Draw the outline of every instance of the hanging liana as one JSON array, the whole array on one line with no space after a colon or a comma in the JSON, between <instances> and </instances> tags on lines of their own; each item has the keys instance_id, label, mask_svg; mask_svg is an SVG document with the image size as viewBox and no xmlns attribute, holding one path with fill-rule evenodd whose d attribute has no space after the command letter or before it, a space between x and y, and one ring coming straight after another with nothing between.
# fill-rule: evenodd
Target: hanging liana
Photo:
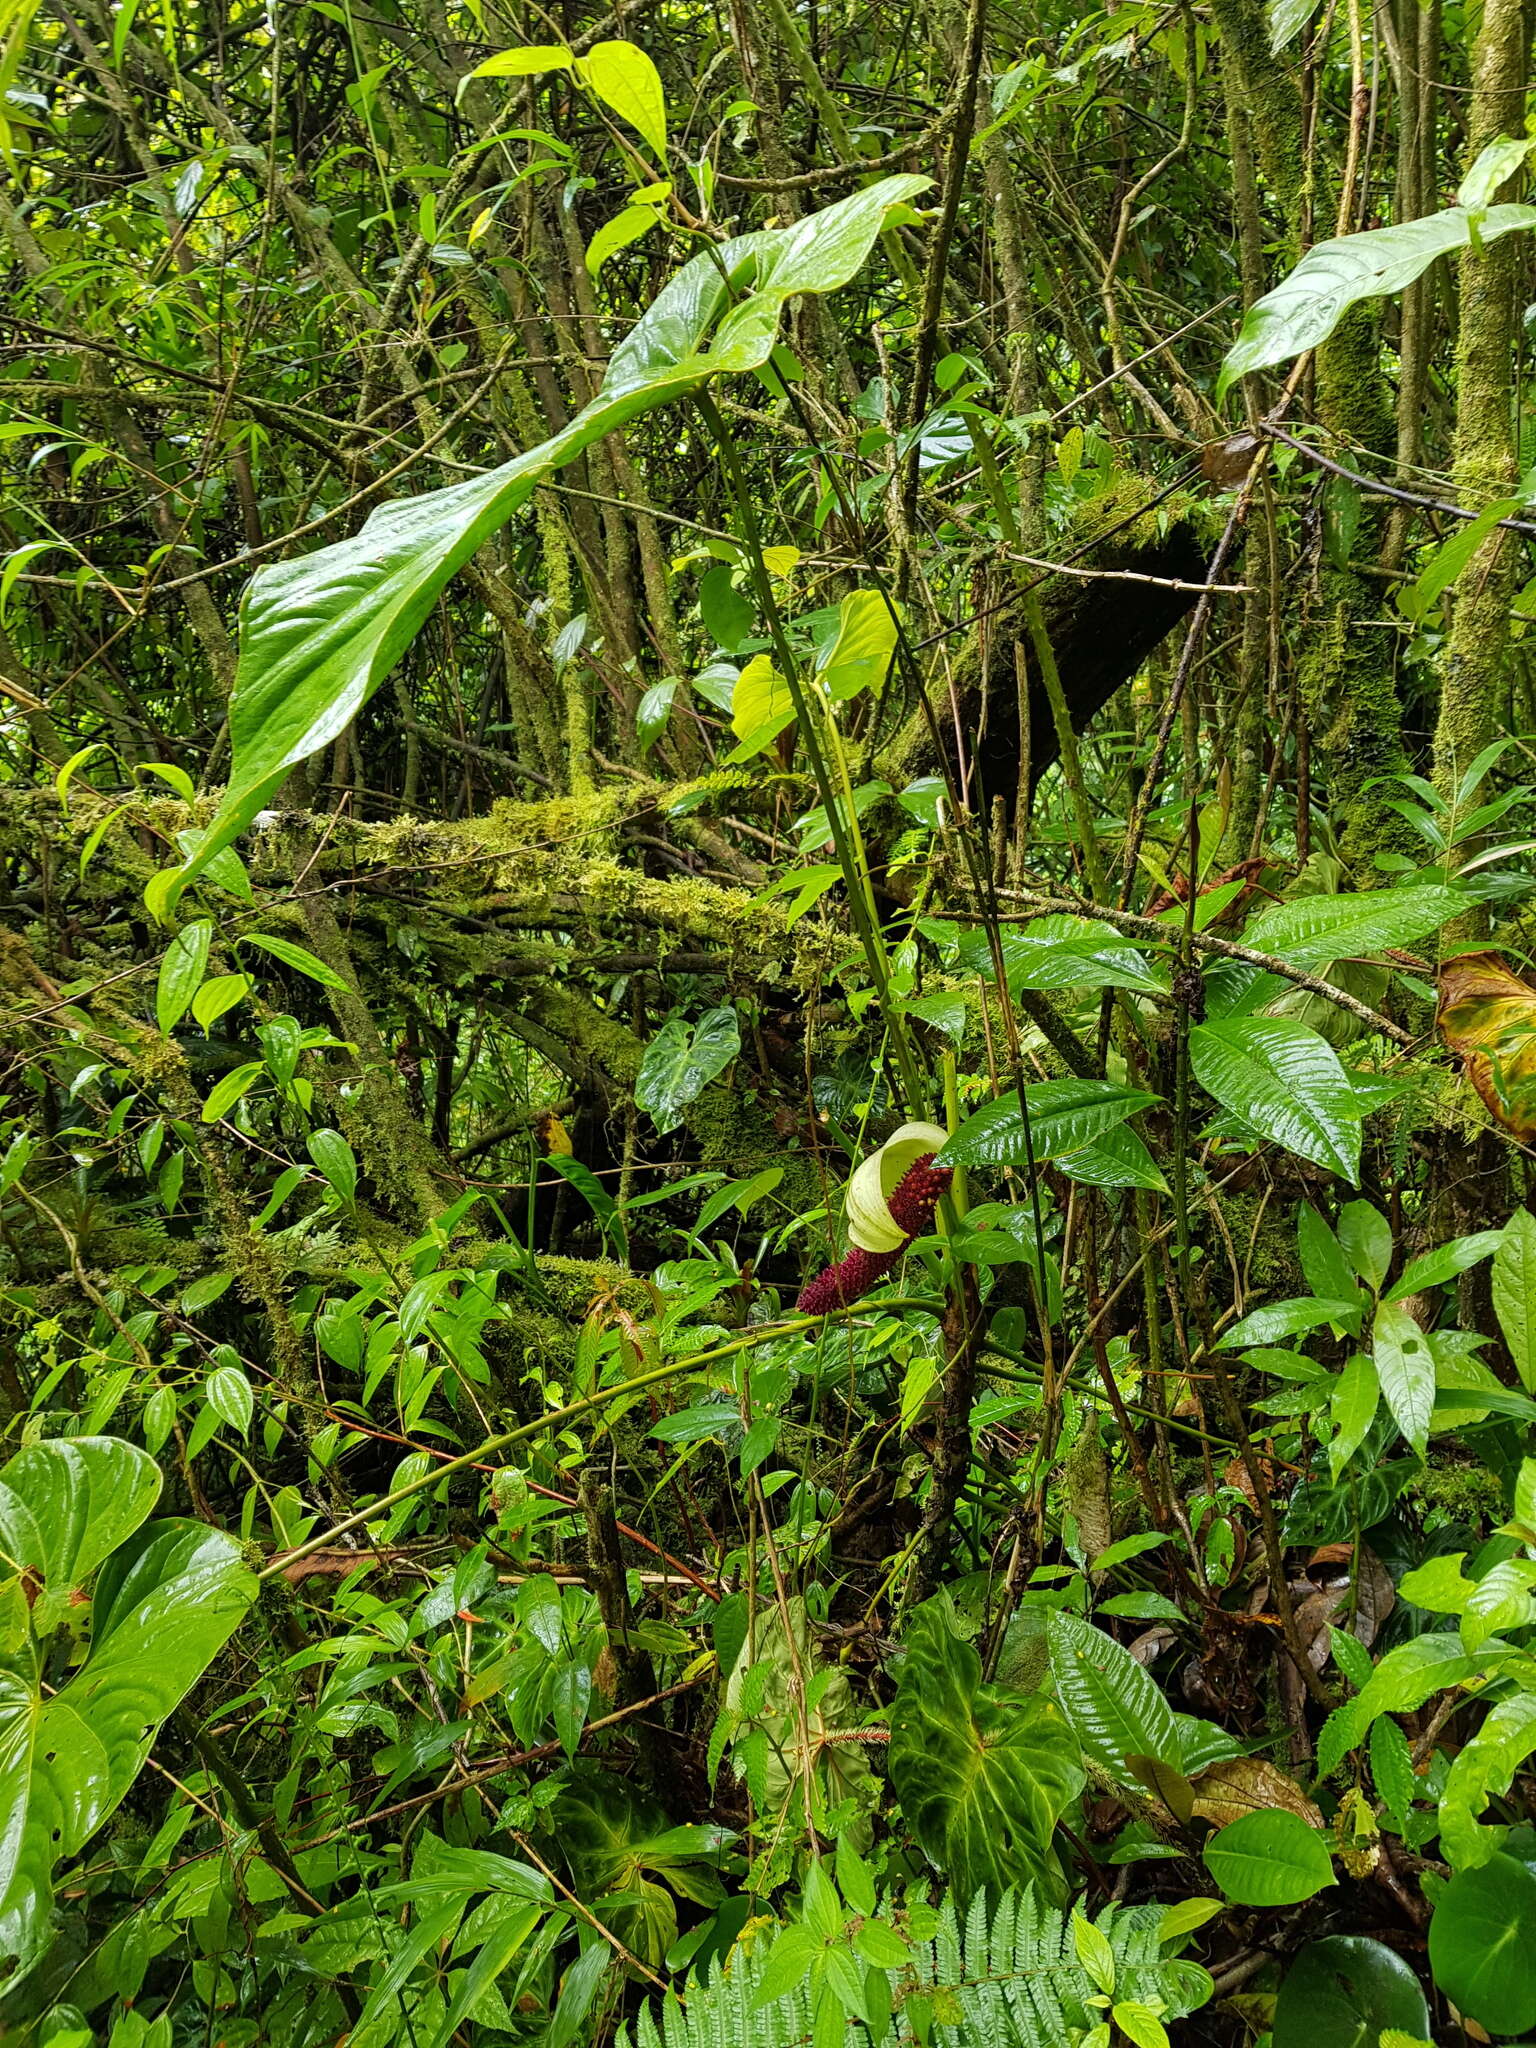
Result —
<instances>
[{"instance_id":1,"label":"hanging liana","mask_svg":"<svg viewBox=\"0 0 1536 2048\"><path fill-rule=\"evenodd\" d=\"M892 1270L912 1240L929 1231L938 1202L951 1185L952 1169L934 1164L934 1154L947 1142L948 1132L931 1123L914 1122L903 1125L856 1169L848 1184L845 1201L850 1249L842 1260L827 1267L801 1291L796 1308L805 1315L824 1315L858 1301Z\"/></svg>"}]
</instances>

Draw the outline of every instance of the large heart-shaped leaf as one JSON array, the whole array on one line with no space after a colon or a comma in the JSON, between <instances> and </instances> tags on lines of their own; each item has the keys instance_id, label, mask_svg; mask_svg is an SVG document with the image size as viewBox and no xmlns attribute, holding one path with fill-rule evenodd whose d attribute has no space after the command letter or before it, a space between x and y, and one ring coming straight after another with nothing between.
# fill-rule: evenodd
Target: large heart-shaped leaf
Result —
<instances>
[{"instance_id":1,"label":"large heart-shaped leaf","mask_svg":"<svg viewBox=\"0 0 1536 2048\"><path fill-rule=\"evenodd\" d=\"M1536 207L1504 203L1475 215L1460 206L1390 227L1323 241L1310 249L1284 281L1252 306L1223 364L1217 384L1217 402L1239 377L1287 360L1326 341L1351 305L1400 291L1413 282L1442 254L1471 245L1473 226L1484 243L1515 230L1536 226Z\"/></svg>"},{"instance_id":2,"label":"large heart-shaped leaf","mask_svg":"<svg viewBox=\"0 0 1536 2048\"><path fill-rule=\"evenodd\" d=\"M966 1897L984 1885L994 1897L1011 1885L1032 1881L1059 1891L1059 1875L1050 1844L1056 1821L1085 1783L1078 1742L1057 1707L1036 1695L981 1683L981 1663L974 1648L953 1632L940 1600L916 1610L906 1636L907 1655L891 1716L890 1775L905 1816L924 1851Z\"/></svg>"},{"instance_id":3,"label":"large heart-shaped leaf","mask_svg":"<svg viewBox=\"0 0 1536 2048\"><path fill-rule=\"evenodd\" d=\"M1536 2022L1536 1947L1531 1938L1536 1922L1536 1873L1512 1856L1499 1854L1486 1863L1457 1872L1439 1899L1429 1929L1429 1952L1436 1986L1465 2014L1499 2036L1521 2033Z\"/></svg>"},{"instance_id":4,"label":"large heart-shaped leaf","mask_svg":"<svg viewBox=\"0 0 1536 2048\"><path fill-rule=\"evenodd\" d=\"M23 1569L2 1589L5 1653L0 1659L0 1957L14 1961L16 1975L36 1962L46 1941L54 1864L77 1851L130 1791L161 1723L194 1684L239 1622L256 1590L234 1537L194 1522L166 1521L140 1526L158 1490L159 1472L138 1448L108 1438L38 1444L14 1458L0 1477L0 1542ZM44 1690L53 1623L42 1634L30 1623L57 1610L40 1602L28 1612L22 1588L52 1565L67 1599L79 1603L81 1580L100 1563L92 1598L90 1652L76 1674L49 1694Z\"/></svg>"},{"instance_id":5,"label":"large heart-shaped leaf","mask_svg":"<svg viewBox=\"0 0 1536 2048\"><path fill-rule=\"evenodd\" d=\"M1073 1078L1027 1085L1023 1093L1029 1121L1027 1137L1017 1091L1009 1091L969 1117L936 1157L936 1163L949 1166L1024 1165L1031 1155L1037 1161L1082 1151L1132 1115L1156 1101L1157 1096L1108 1081Z\"/></svg>"},{"instance_id":6,"label":"large heart-shaped leaf","mask_svg":"<svg viewBox=\"0 0 1536 2048\"><path fill-rule=\"evenodd\" d=\"M1430 2018L1422 1990L1410 1966L1383 1944L1359 1936L1334 1936L1308 1944L1295 1959L1282 1984L1274 2010L1273 2048L1377 2048L1384 2030L1393 2029L1412 2039L1425 2039L1430 2031Z\"/></svg>"},{"instance_id":7,"label":"large heart-shaped leaf","mask_svg":"<svg viewBox=\"0 0 1536 2048\"><path fill-rule=\"evenodd\" d=\"M1259 1134L1357 1184L1361 1141L1359 1107L1351 1084L1335 1052L1315 1031L1282 1018L1244 1017L1215 1020L1195 1027L1189 1034L1190 1063L1196 1079L1209 1094Z\"/></svg>"},{"instance_id":8,"label":"large heart-shaped leaf","mask_svg":"<svg viewBox=\"0 0 1536 2048\"><path fill-rule=\"evenodd\" d=\"M635 1082L635 1103L651 1117L659 1132L669 1132L681 1121L683 1111L736 1058L740 1050L740 1023L735 1009L725 1006L709 1010L693 1027L678 1015L668 1019L646 1049Z\"/></svg>"},{"instance_id":9,"label":"large heart-shaped leaf","mask_svg":"<svg viewBox=\"0 0 1536 2048\"><path fill-rule=\"evenodd\" d=\"M614 352L600 392L560 433L486 474L375 510L357 535L256 573L243 602L240 659L230 705L231 777L219 810L190 857L152 882L151 905L163 915L189 880L251 823L293 768L343 732L419 632L445 584L528 498L541 480L641 413L699 391L713 376L758 369L772 353L784 304L793 294L830 292L847 283L862 266L890 209L926 188L927 178L904 174L884 179L792 225L739 237L691 260L665 288Z\"/></svg>"}]
</instances>

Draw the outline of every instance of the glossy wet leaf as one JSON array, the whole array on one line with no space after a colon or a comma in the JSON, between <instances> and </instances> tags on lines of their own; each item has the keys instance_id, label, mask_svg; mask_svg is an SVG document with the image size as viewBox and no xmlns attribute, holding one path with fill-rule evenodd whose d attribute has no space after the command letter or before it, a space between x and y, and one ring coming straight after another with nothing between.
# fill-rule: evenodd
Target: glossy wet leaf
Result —
<instances>
[{"instance_id":1,"label":"glossy wet leaf","mask_svg":"<svg viewBox=\"0 0 1536 2048\"><path fill-rule=\"evenodd\" d=\"M1189 1035L1189 1054L1194 1077L1213 1098L1261 1136L1356 1183L1358 1179L1361 1139L1358 1103L1337 1054L1316 1032L1282 1019L1243 1016L1194 1026Z\"/></svg>"},{"instance_id":2,"label":"glossy wet leaf","mask_svg":"<svg viewBox=\"0 0 1536 2048\"><path fill-rule=\"evenodd\" d=\"M1333 1936L1306 1944L1287 1969L1274 2009L1273 2048L1364 2048L1377 2048L1382 2030L1394 2028L1414 2038L1428 2037L1431 2022L1422 1990L1410 1965L1383 1944L1362 1936Z\"/></svg>"},{"instance_id":3,"label":"glossy wet leaf","mask_svg":"<svg viewBox=\"0 0 1536 2048\"><path fill-rule=\"evenodd\" d=\"M292 769L344 731L415 638L446 583L549 475L637 415L696 392L713 377L754 369L769 360L784 304L795 293L836 291L862 267L890 210L926 188L927 178L903 175L884 179L787 227L740 236L693 260L674 277L614 351L600 392L559 433L494 470L421 496L387 503L373 512L357 535L258 571L245 598L239 665L229 709L233 769L220 808L193 855L153 884L153 906L163 914L180 890L268 804Z\"/></svg>"},{"instance_id":4,"label":"glossy wet leaf","mask_svg":"<svg viewBox=\"0 0 1536 2048\"><path fill-rule=\"evenodd\" d=\"M1271 1907L1301 1903L1335 1881L1325 1835L1294 1811L1279 1806L1249 1813L1219 1829L1204 1846L1204 1863L1226 1897L1240 1904Z\"/></svg>"},{"instance_id":5,"label":"glossy wet leaf","mask_svg":"<svg viewBox=\"0 0 1536 2048\"><path fill-rule=\"evenodd\" d=\"M1536 1945L1531 1936L1536 1924L1536 1875L1527 1864L1502 1854L1479 1866L1458 1871L1437 1902L1429 1930L1429 1955L1437 1988L1463 2012L1495 2035L1517 2034L1536 2024Z\"/></svg>"},{"instance_id":6,"label":"glossy wet leaf","mask_svg":"<svg viewBox=\"0 0 1536 2048\"><path fill-rule=\"evenodd\" d=\"M938 1164L966 1167L1001 1164L1024 1165L1031 1153L1036 1161L1080 1151L1159 1098L1106 1080L1066 1079L1025 1085L1024 1100L1028 1115L1028 1138L1016 1091L1009 1091L973 1114L950 1139L936 1159Z\"/></svg>"},{"instance_id":7,"label":"glossy wet leaf","mask_svg":"<svg viewBox=\"0 0 1536 2048\"><path fill-rule=\"evenodd\" d=\"M645 1050L635 1084L635 1101L663 1134L681 1123L683 1112L738 1055L741 1044L739 1019L733 1007L718 1007L707 1012L694 1026L676 1015L667 1021Z\"/></svg>"},{"instance_id":8,"label":"glossy wet leaf","mask_svg":"<svg viewBox=\"0 0 1536 2048\"><path fill-rule=\"evenodd\" d=\"M1057 1893L1061 1877L1051 1844L1055 1823L1084 1784L1078 1741L1059 1710L1040 1696L982 1683L980 1659L972 1646L954 1633L940 1603L932 1601L913 1614L906 1633L906 1658L891 1715L890 1774L904 1817L928 1856L967 1897L984 1885L994 1897L1009 1885L1033 1881Z\"/></svg>"},{"instance_id":9,"label":"glossy wet leaf","mask_svg":"<svg viewBox=\"0 0 1536 2048\"><path fill-rule=\"evenodd\" d=\"M1177 1768L1182 1764L1182 1746L1175 1716L1159 1686L1129 1652L1105 1632L1071 1614L1060 1612L1049 1615L1046 1626L1051 1672L1059 1702L1087 1758L1118 1783L1129 1786L1146 1782L1144 1772L1132 1767L1131 1759L1148 1759Z\"/></svg>"}]
</instances>

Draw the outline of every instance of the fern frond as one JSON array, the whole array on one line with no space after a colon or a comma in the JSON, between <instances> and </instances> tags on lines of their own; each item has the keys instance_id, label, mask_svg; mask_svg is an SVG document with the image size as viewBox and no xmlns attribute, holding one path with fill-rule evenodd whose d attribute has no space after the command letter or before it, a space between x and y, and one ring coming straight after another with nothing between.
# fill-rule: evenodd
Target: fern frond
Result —
<instances>
[{"instance_id":1,"label":"fern frond","mask_svg":"<svg viewBox=\"0 0 1536 2048\"><path fill-rule=\"evenodd\" d=\"M973 1897L963 1919L951 1894L937 1906L937 1927L928 1939L913 1942L910 1966L888 1972L894 2016L878 2044L851 2018L846 2027L847 2048L905 2048L915 2038L905 2009L914 1998L932 2003L931 2041L941 2048L1068 2048L1098 2023L1102 2012L1088 2003L1096 1989L1078 1960L1069 1918L1030 1890L1005 1893L990 1916L984 1895ZM813 2035L812 1973L786 1995L759 2006L759 1993L774 1943L760 1941L689 1980L685 2006L670 1997L659 2010L649 2005L619 2037L620 2048L806 2048ZM1115 1996L1161 2009L1166 2020L1182 2018L1209 2000L1212 1980L1196 1963L1160 1955L1161 1906L1108 1907L1095 1918L1116 1960ZM901 1927L904 1915L894 1907L884 1917Z\"/></svg>"}]
</instances>

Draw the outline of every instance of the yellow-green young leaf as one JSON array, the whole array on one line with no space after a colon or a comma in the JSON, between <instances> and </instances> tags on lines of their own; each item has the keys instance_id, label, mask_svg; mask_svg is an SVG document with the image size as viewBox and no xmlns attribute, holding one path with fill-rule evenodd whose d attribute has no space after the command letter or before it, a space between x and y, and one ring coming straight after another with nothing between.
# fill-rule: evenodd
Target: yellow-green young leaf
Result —
<instances>
[{"instance_id":1,"label":"yellow-green young leaf","mask_svg":"<svg viewBox=\"0 0 1536 2048\"><path fill-rule=\"evenodd\" d=\"M878 694L883 687L897 642L897 624L884 597L874 591L856 591L841 601L837 634L822 666L821 677L831 699L841 701L867 691Z\"/></svg>"},{"instance_id":2,"label":"yellow-green young leaf","mask_svg":"<svg viewBox=\"0 0 1536 2048\"><path fill-rule=\"evenodd\" d=\"M1159 1943L1164 1946L1179 1940L1196 1931L1221 1913L1223 1909L1218 1901L1200 1898L1191 1898L1174 1903L1165 1912L1158 1931Z\"/></svg>"},{"instance_id":3,"label":"yellow-green young leaf","mask_svg":"<svg viewBox=\"0 0 1536 2048\"><path fill-rule=\"evenodd\" d=\"M1112 2010L1112 2017L1116 2026L1136 2048L1169 2048L1169 2037L1156 2013L1149 2007L1134 2000L1116 2003Z\"/></svg>"},{"instance_id":4,"label":"yellow-green young leaf","mask_svg":"<svg viewBox=\"0 0 1536 2048\"><path fill-rule=\"evenodd\" d=\"M644 236L660 221L662 215L655 206L647 204L630 204L601 226L592 237L585 254L585 266L590 276L596 277L607 258Z\"/></svg>"},{"instance_id":5,"label":"yellow-green young leaf","mask_svg":"<svg viewBox=\"0 0 1536 2048\"><path fill-rule=\"evenodd\" d=\"M739 740L755 752L763 749L793 720L794 712L788 685L765 654L757 654L743 667L733 689L731 703L731 725Z\"/></svg>"},{"instance_id":6,"label":"yellow-green young leaf","mask_svg":"<svg viewBox=\"0 0 1536 2048\"><path fill-rule=\"evenodd\" d=\"M182 928L174 935L162 959L156 994L156 1021L161 1033L169 1033L181 1019L202 983L210 951L213 927L210 920L201 919Z\"/></svg>"},{"instance_id":7,"label":"yellow-green young leaf","mask_svg":"<svg viewBox=\"0 0 1536 2048\"><path fill-rule=\"evenodd\" d=\"M92 829L83 845L79 861L79 876L83 880L88 868L106 833L112 824L127 806L119 805L104 815Z\"/></svg>"},{"instance_id":8,"label":"yellow-green young leaf","mask_svg":"<svg viewBox=\"0 0 1536 2048\"><path fill-rule=\"evenodd\" d=\"M249 975L232 973L215 977L201 987L193 998L192 1013L197 1023L207 1032L215 1021L246 998L254 985Z\"/></svg>"},{"instance_id":9,"label":"yellow-green young leaf","mask_svg":"<svg viewBox=\"0 0 1536 2048\"><path fill-rule=\"evenodd\" d=\"M1079 1961L1097 1989L1111 1995L1115 1989L1116 1967L1113 1948L1104 1933L1084 1916L1080 1910L1075 1909L1071 1920L1075 1951Z\"/></svg>"},{"instance_id":10,"label":"yellow-green young leaf","mask_svg":"<svg viewBox=\"0 0 1536 2048\"><path fill-rule=\"evenodd\" d=\"M310 951L290 941L265 933L248 932L241 934L242 942L258 947L289 967L328 989L341 993L348 993L348 986L342 977Z\"/></svg>"},{"instance_id":11,"label":"yellow-green young leaf","mask_svg":"<svg viewBox=\"0 0 1536 2048\"><path fill-rule=\"evenodd\" d=\"M90 743L77 751L60 768L55 778L55 790L61 805L67 812L69 784L77 772L90 760L100 753L108 750L104 742Z\"/></svg>"},{"instance_id":12,"label":"yellow-green young leaf","mask_svg":"<svg viewBox=\"0 0 1536 2048\"><path fill-rule=\"evenodd\" d=\"M781 580L790 576L802 558L802 550L792 546L782 545L766 547L761 550L761 557L771 576Z\"/></svg>"},{"instance_id":13,"label":"yellow-green young leaf","mask_svg":"<svg viewBox=\"0 0 1536 2048\"><path fill-rule=\"evenodd\" d=\"M264 1070L262 1062L250 1062L236 1068L222 1078L213 1089L204 1105L201 1120L205 1123L215 1122L227 1114L251 1087Z\"/></svg>"},{"instance_id":14,"label":"yellow-green young leaf","mask_svg":"<svg viewBox=\"0 0 1536 2048\"><path fill-rule=\"evenodd\" d=\"M537 75L553 70L570 69L575 60L572 51L562 46L524 46L493 55L468 75L472 77L521 77Z\"/></svg>"},{"instance_id":15,"label":"yellow-green young leaf","mask_svg":"<svg viewBox=\"0 0 1536 2048\"><path fill-rule=\"evenodd\" d=\"M659 72L649 55L628 41L611 40L595 44L586 56L576 61L576 75L592 93L641 134L659 161L665 161L667 134L665 96Z\"/></svg>"}]
</instances>

